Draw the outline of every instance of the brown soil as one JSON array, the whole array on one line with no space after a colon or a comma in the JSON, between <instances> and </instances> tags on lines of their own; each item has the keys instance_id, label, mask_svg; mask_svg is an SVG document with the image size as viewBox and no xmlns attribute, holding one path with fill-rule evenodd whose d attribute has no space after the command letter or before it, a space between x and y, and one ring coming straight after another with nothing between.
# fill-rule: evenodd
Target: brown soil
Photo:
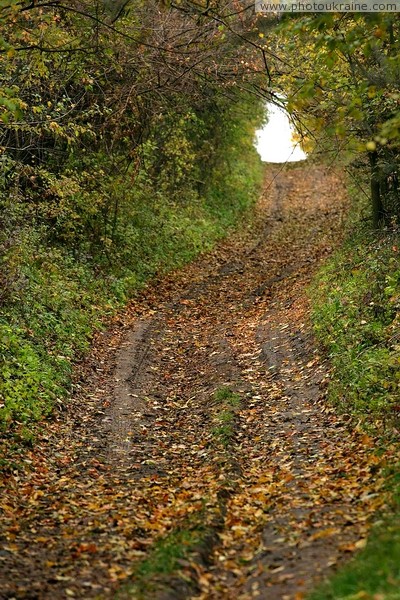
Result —
<instances>
[{"instance_id":1,"label":"brown soil","mask_svg":"<svg viewBox=\"0 0 400 600\"><path fill-rule=\"evenodd\" d=\"M55 418L20 468L6 476L7 493L2 521L3 543L0 552L0 598L83 599L117 597L298 600L322 575L364 543L369 515L379 506L379 470L370 439L354 430L325 403L324 392L329 372L310 335L306 287L317 266L339 241L347 195L338 175L322 167L301 164L284 168L272 165L267 168L265 188L254 224L187 268L153 283L108 332L97 338L67 411ZM137 563L150 554L154 541L200 515L209 533L173 576L161 577L149 594L132 591ZM234 408L228 441L218 434L222 408L215 391L228 388L241 397L240 405Z\"/></svg>"}]
</instances>

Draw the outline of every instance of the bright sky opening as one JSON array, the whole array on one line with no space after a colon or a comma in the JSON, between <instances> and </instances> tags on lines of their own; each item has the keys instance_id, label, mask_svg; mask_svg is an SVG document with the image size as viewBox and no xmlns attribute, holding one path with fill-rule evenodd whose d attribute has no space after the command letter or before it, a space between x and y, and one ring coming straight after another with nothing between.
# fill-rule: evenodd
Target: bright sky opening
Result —
<instances>
[{"instance_id":1,"label":"bright sky opening","mask_svg":"<svg viewBox=\"0 0 400 600\"><path fill-rule=\"evenodd\" d=\"M307 156L303 151L298 143L293 141L294 128L291 124L287 113L282 109L272 104L267 104L268 118L268 122L263 128L256 131L256 148L261 157L262 161L276 163L281 163L305 160Z\"/></svg>"}]
</instances>

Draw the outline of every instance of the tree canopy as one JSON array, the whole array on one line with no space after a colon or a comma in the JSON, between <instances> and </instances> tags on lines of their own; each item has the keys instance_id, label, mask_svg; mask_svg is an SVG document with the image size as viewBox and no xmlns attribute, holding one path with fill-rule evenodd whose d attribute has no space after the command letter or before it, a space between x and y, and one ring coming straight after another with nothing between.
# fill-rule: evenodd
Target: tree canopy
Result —
<instances>
[{"instance_id":1,"label":"tree canopy","mask_svg":"<svg viewBox=\"0 0 400 600\"><path fill-rule=\"evenodd\" d=\"M280 63L274 67L274 78L288 98L288 109L294 116L306 144L320 153L330 153L332 162L338 157L346 164L370 170L372 206L375 225L399 215L398 165L399 161L400 89L399 28L397 14L368 14L334 14L312 15L285 19L274 33L275 43L287 58L288 65Z\"/></svg>"}]
</instances>

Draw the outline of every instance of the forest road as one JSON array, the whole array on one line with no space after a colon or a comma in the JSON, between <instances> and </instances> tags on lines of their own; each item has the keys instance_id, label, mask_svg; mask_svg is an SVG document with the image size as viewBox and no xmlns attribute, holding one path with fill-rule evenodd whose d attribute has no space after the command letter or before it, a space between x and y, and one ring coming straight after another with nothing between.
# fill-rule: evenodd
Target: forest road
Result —
<instances>
[{"instance_id":1,"label":"forest road","mask_svg":"<svg viewBox=\"0 0 400 600\"><path fill-rule=\"evenodd\" d=\"M98 335L68 410L57 418L38 445L29 470L9 477L8 513L3 521L4 546L0 553L0 598L62 599L67 598L224 599L301 600L309 588L339 562L364 544L369 517L378 506L379 468L370 439L354 430L326 404L325 393L329 370L311 338L306 288L316 269L340 240L347 203L345 189L338 174L324 167L301 164L267 166L264 189L252 224L185 268L149 285L110 331Z\"/></svg>"}]
</instances>

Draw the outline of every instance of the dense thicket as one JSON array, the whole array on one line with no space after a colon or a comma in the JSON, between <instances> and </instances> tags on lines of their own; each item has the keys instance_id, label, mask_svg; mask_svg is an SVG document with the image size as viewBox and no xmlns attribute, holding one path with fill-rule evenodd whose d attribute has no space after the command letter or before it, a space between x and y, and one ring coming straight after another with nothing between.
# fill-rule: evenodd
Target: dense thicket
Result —
<instances>
[{"instance_id":1,"label":"dense thicket","mask_svg":"<svg viewBox=\"0 0 400 600\"><path fill-rule=\"evenodd\" d=\"M250 85L242 38L251 15L234 10L224 21L207 19L189 4L174 9L156 1L104 2L41 2L37 3L3 2L0 6L0 112L1 126L0 221L0 292L1 420L7 424L16 419L24 423L47 412L63 394L69 378L72 357L85 349L94 324L159 269L179 265L207 247L236 222L253 197L262 172L252 145L255 124L263 118L261 102L246 92Z\"/></svg>"}]
</instances>

